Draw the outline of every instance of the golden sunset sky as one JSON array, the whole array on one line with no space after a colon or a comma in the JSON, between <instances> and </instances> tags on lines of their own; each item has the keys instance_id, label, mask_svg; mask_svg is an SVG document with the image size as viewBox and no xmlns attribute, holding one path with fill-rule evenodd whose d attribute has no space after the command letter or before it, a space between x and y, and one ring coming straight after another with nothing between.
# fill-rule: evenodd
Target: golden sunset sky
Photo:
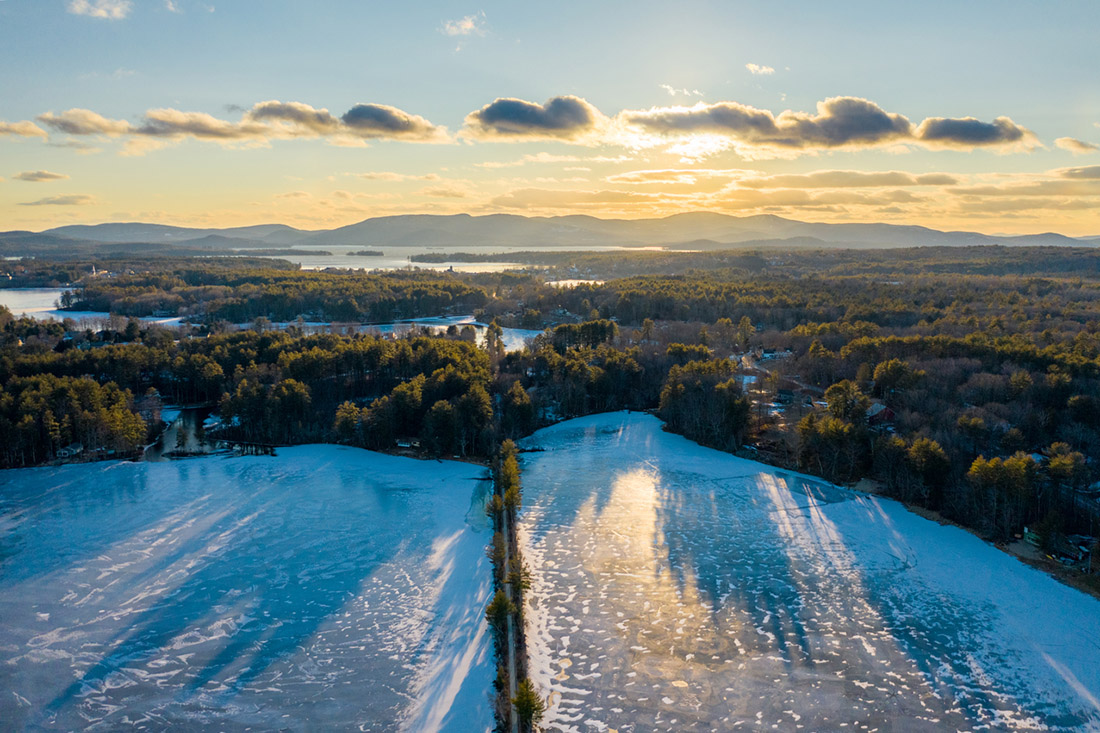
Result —
<instances>
[{"instance_id":1,"label":"golden sunset sky","mask_svg":"<svg viewBox=\"0 0 1100 733\"><path fill-rule=\"evenodd\" d=\"M767 213L808 221L877 221L1007 234L1055 231L1075 236L1100 235L1100 3L1090 0L1055 2L927 2L917 6L877 2L487 3L483 4L265 0L0 0L0 229L43 229L64 224L134 221L200 226L282 223L309 229L334 227L376 216L406 213L504 213L638 218L701 210L740 215Z\"/></svg>"}]
</instances>

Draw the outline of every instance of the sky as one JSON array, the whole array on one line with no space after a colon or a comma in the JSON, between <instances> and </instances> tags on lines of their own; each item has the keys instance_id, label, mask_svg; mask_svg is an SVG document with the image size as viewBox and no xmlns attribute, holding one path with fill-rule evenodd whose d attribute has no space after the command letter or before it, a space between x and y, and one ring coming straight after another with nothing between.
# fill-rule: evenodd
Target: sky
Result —
<instances>
[{"instance_id":1,"label":"sky","mask_svg":"<svg viewBox=\"0 0 1100 733\"><path fill-rule=\"evenodd\" d=\"M704 210L739 216L773 214L806 221L880 221L1001 234L1053 232L1100 237L1100 6L1095 0L938 2L727 2L388 3L353 0L0 0L0 230L46 228L67 224L134 220L205 228L279 222L306 229L332 228L372 217L408 213L560 215L637 218Z\"/></svg>"}]
</instances>

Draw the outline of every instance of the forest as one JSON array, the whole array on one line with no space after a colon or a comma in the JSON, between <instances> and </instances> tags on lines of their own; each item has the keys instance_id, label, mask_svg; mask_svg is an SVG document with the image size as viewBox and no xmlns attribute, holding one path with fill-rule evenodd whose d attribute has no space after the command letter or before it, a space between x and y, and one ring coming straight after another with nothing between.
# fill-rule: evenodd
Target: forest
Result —
<instances>
[{"instance_id":1,"label":"forest","mask_svg":"<svg viewBox=\"0 0 1100 733\"><path fill-rule=\"evenodd\" d=\"M713 447L846 482L872 478L887 493L1000 540L1037 526L1045 535L1095 532L1097 467L1090 457L1100 452L1100 254L1090 249L974 247L917 249L598 253L555 253L549 269L472 274L420 271L301 271L285 263L263 267L255 260L136 259L101 275L111 264L23 261L22 282L50 276L69 287L63 306L135 316L167 311L187 319L179 331L131 320L98 332L0 314L0 428L4 467L52 461L71 442L96 450L130 453L156 429L151 402L216 405L225 438L273 445L328 440L383 450L399 447L429 455L486 459L502 439L517 438L558 419L611 410L654 410L671 430ZM397 340L364 334L345 325L447 314L471 314L491 326L480 346L459 330L436 335L415 331ZM500 327L544 329L524 350L505 352ZM550 276L588 278L572 288L547 285ZM302 320L333 323L324 333L305 333Z\"/></svg>"}]
</instances>

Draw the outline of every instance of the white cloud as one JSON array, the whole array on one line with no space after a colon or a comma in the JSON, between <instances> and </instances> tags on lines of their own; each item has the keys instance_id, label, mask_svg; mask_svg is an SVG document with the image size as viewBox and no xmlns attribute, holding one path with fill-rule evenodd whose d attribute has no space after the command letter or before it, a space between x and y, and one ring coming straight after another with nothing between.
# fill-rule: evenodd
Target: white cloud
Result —
<instances>
[{"instance_id":1,"label":"white cloud","mask_svg":"<svg viewBox=\"0 0 1100 733\"><path fill-rule=\"evenodd\" d=\"M774 74L775 70L773 67L751 63L747 63L745 67L752 75L770 75Z\"/></svg>"},{"instance_id":2,"label":"white cloud","mask_svg":"<svg viewBox=\"0 0 1100 733\"><path fill-rule=\"evenodd\" d=\"M176 4L173 0L164 0L164 4L166 9L170 12L179 14L183 12Z\"/></svg>"},{"instance_id":3,"label":"white cloud","mask_svg":"<svg viewBox=\"0 0 1100 733\"><path fill-rule=\"evenodd\" d=\"M97 18L116 20L126 18L132 8L132 0L69 0L68 6L68 12L78 15L84 15Z\"/></svg>"},{"instance_id":4,"label":"white cloud","mask_svg":"<svg viewBox=\"0 0 1100 733\"><path fill-rule=\"evenodd\" d=\"M485 20L485 15L483 11L476 14L469 15L457 20L450 20L444 21L442 28L442 32L446 35L454 37L476 35L481 36L485 34L484 24Z\"/></svg>"},{"instance_id":5,"label":"white cloud","mask_svg":"<svg viewBox=\"0 0 1100 733\"><path fill-rule=\"evenodd\" d=\"M685 96L695 96L700 97L705 96L703 92L697 89L677 88L667 84L659 84L659 87L665 90L672 96L682 95Z\"/></svg>"},{"instance_id":6,"label":"white cloud","mask_svg":"<svg viewBox=\"0 0 1100 733\"><path fill-rule=\"evenodd\" d=\"M134 70L121 67L109 73L103 73L96 71L85 72L79 75L78 79L82 80L105 79L119 80L133 76L138 73Z\"/></svg>"}]
</instances>

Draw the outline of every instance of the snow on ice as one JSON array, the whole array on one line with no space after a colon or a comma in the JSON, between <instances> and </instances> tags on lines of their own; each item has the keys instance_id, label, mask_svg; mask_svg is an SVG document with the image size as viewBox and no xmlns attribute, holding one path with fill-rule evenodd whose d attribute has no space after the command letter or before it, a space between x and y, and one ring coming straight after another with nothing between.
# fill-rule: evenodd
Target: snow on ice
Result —
<instances>
[{"instance_id":1,"label":"snow on ice","mask_svg":"<svg viewBox=\"0 0 1100 733\"><path fill-rule=\"evenodd\" d=\"M662 431L660 420L640 414L616 413L568 421L534 434L524 445L546 449L522 455L525 508L519 524L521 547L534 576L526 613L532 676L552 700L543 729L561 731L624 730L1100 730L1100 603L1031 568L962 530L925 520L895 502L861 494L708 449Z\"/></svg>"},{"instance_id":2,"label":"snow on ice","mask_svg":"<svg viewBox=\"0 0 1100 733\"><path fill-rule=\"evenodd\" d=\"M160 463L105 463L0 472L0 727L7 729L114 729L126 727L234 730L316 729L485 731L493 726L488 694L496 671L483 615L490 588L482 468L459 463L417 461L332 445L280 449L278 457L208 458Z\"/></svg>"}]
</instances>

